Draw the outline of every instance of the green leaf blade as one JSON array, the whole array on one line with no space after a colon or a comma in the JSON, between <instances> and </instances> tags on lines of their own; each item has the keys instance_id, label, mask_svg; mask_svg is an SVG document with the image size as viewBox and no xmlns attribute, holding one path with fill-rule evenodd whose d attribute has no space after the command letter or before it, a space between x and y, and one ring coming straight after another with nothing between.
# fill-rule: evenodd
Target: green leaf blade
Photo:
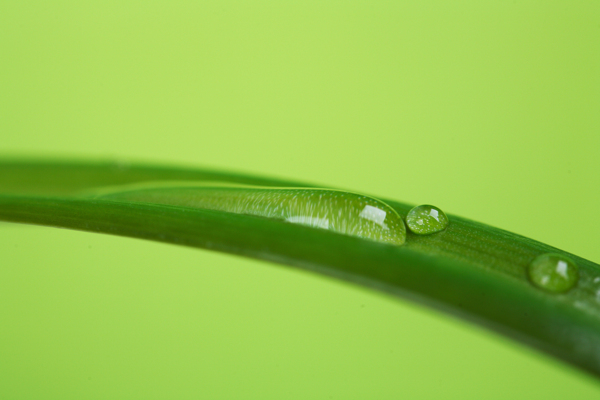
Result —
<instances>
[{"instance_id":1,"label":"green leaf blade","mask_svg":"<svg viewBox=\"0 0 600 400\"><path fill-rule=\"evenodd\" d=\"M52 196L52 175L44 177L46 187L36 189L36 182L42 177L31 176L18 186L15 177L37 174L42 167L34 171L13 165L11 170L13 186L4 186L0 198L0 220L45 225L152 240L231 253L305 269L379 290L429 306L475 322L560 358L600 377L600 314L593 279L599 275L599 265L527 238L458 217L449 215L450 224L445 231L427 236L408 234L406 246L397 247L270 219L201 209L85 198L67 195L89 188L135 181L140 174L132 174L113 180L110 172L90 176L73 184L58 185L61 196ZM528 282L526 267L537 255L549 252L564 254L573 259L580 269L580 282L576 288L563 294L546 293ZM152 173L162 169L157 167L144 170L145 181L169 178L181 181L182 173ZM221 181L229 178L226 174L192 171L187 173L191 181L203 176L218 176ZM403 217L413 206L393 201L386 201ZM280 181L256 178L263 185L278 186ZM67 167L59 178L68 184L69 176ZM238 183L247 178L231 175L231 182ZM1 167L0 182L9 182ZM15 194L20 190L37 195Z\"/></svg>"}]
</instances>

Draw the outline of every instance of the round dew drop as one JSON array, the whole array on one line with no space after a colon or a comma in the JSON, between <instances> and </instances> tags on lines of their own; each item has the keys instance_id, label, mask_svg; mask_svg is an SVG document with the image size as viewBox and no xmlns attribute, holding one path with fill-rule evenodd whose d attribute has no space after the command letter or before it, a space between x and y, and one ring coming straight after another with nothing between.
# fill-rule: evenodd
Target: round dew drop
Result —
<instances>
[{"instance_id":1,"label":"round dew drop","mask_svg":"<svg viewBox=\"0 0 600 400\"><path fill-rule=\"evenodd\" d=\"M414 233L420 235L427 235L442 231L448 226L449 220L443 211L436 207L431 205L420 205L410 210L406 218L406 223L409 229Z\"/></svg>"},{"instance_id":2,"label":"round dew drop","mask_svg":"<svg viewBox=\"0 0 600 400\"><path fill-rule=\"evenodd\" d=\"M576 283L579 277L577 265L570 259L562 255L549 253L538 256L532 261L528 268L528 274L529 278L534 285L551 292L564 292L572 288Z\"/></svg>"}]
</instances>

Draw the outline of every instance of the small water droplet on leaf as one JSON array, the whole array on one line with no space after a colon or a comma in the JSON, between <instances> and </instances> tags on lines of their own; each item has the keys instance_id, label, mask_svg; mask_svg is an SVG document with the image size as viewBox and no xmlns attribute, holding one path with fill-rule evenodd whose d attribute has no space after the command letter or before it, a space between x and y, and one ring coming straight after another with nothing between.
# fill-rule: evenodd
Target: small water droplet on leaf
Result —
<instances>
[{"instance_id":1,"label":"small water droplet on leaf","mask_svg":"<svg viewBox=\"0 0 600 400\"><path fill-rule=\"evenodd\" d=\"M442 231L448 226L449 220L443 211L436 207L431 205L420 205L410 210L406 218L406 223L409 229L414 233L420 235L427 235Z\"/></svg>"},{"instance_id":2,"label":"small water droplet on leaf","mask_svg":"<svg viewBox=\"0 0 600 400\"><path fill-rule=\"evenodd\" d=\"M562 255L549 253L538 256L532 261L528 268L528 274L529 278L534 285L551 292L564 292L570 289L576 284L579 275L577 265L570 259Z\"/></svg>"}]
</instances>

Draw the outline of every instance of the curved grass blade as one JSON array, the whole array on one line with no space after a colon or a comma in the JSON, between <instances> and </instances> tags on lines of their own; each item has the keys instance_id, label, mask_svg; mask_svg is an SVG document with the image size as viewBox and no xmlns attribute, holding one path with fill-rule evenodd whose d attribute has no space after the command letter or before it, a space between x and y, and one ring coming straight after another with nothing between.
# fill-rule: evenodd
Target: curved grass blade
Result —
<instances>
[{"instance_id":1,"label":"curved grass blade","mask_svg":"<svg viewBox=\"0 0 600 400\"><path fill-rule=\"evenodd\" d=\"M210 210L159 204L136 203L99 198L81 198L71 195L82 190L107 185L157 180L194 180L202 178L240 183L253 183L268 186L291 185L286 182L204 171L165 169L154 167L132 167L115 175L110 166L95 165L81 166L64 164L59 166L23 164L23 169L14 163L0 165L0 220L54 226L140 238L227 252L307 269L410 299L470 320L544 351L600 377L600 306L596 294L599 289L600 266L546 245L514 234L451 215L449 228L431 236L408 234L405 246L393 246L270 219ZM556 253L571 257L579 267L579 281L575 289L559 294L544 291L529 283L526 272L527 265L539 254ZM385 201L404 218L412 206L392 201ZM47 173L53 169L62 171L56 175ZM81 179L71 181L71 173ZM43 185L36 185L42 178L46 180ZM92 173L84 180L86 171Z\"/></svg>"},{"instance_id":2,"label":"curved grass blade","mask_svg":"<svg viewBox=\"0 0 600 400\"><path fill-rule=\"evenodd\" d=\"M88 162L66 161L30 161L8 160L0 160L0 193L36 194L55 195L69 195L90 189L108 186L114 186L155 181L181 181L228 182L248 185L267 186L306 187L309 185L298 182L274 179L267 179L248 175L207 170L176 167L160 167L148 165L136 165L123 161L108 161Z\"/></svg>"}]
</instances>

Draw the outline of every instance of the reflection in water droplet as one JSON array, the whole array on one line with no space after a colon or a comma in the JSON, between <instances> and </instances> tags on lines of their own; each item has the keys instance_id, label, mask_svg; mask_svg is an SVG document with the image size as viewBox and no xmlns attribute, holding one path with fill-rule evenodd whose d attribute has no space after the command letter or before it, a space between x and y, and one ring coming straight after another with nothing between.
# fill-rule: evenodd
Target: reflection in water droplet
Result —
<instances>
[{"instance_id":1,"label":"reflection in water droplet","mask_svg":"<svg viewBox=\"0 0 600 400\"><path fill-rule=\"evenodd\" d=\"M447 217L443 211L436 207L431 205L420 205L410 210L406 218L406 222L409 229L415 234L424 235L435 233L443 230L447 227L449 222Z\"/></svg>"},{"instance_id":2,"label":"reflection in water droplet","mask_svg":"<svg viewBox=\"0 0 600 400\"><path fill-rule=\"evenodd\" d=\"M541 255L534 259L528 268L528 276L533 284L543 289L553 292L563 292L572 288L576 283L578 279L578 267L573 261L566 257L558 254L550 254Z\"/></svg>"},{"instance_id":3,"label":"reflection in water droplet","mask_svg":"<svg viewBox=\"0 0 600 400\"><path fill-rule=\"evenodd\" d=\"M130 189L118 189L101 197L117 200L163 204L207 209L266 217L328 230L338 233L377 241L395 245L402 245L406 238L406 229L403 221L397 212L384 202L373 198L347 192L323 189L279 188L212 186L179 186L167 185Z\"/></svg>"}]
</instances>

